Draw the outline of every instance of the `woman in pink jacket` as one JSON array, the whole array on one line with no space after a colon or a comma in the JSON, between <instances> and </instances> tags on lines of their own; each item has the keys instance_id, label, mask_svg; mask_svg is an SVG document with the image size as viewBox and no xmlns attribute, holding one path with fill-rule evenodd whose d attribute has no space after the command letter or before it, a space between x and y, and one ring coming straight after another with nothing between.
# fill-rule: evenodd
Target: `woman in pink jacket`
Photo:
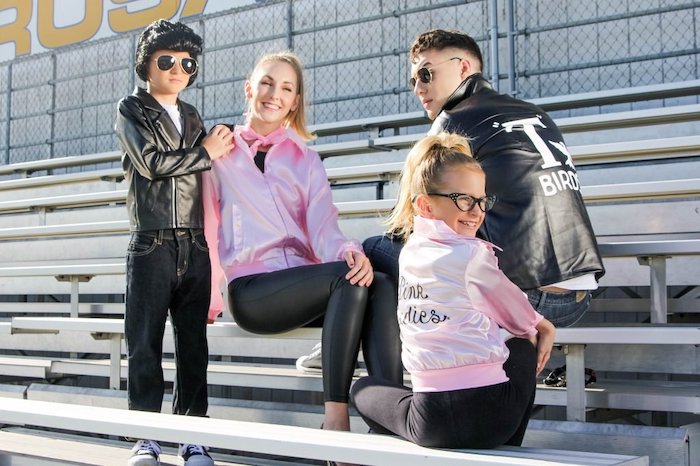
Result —
<instances>
[{"instance_id":1,"label":"woman in pink jacket","mask_svg":"<svg viewBox=\"0 0 700 466\"><path fill-rule=\"evenodd\" d=\"M223 274L228 282L228 299L234 319L245 330L261 334L274 334L309 325L322 325L322 362L325 408L324 429L349 430L348 403L350 385L361 341L365 361L369 372L378 377L401 383L400 342L396 317L396 290L385 275L374 272L358 241L348 241L340 231L328 181L320 156L305 144L311 137L305 123L303 68L295 54L284 52L262 56L244 87L248 104L246 125L234 127L235 150L215 163L205 178L205 232L210 249L213 282L210 318L215 317L224 307L220 289Z\"/></svg>"},{"instance_id":2,"label":"woman in pink jacket","mask_svg":"<svg viewBox=\"0 0 700 466\"><path fill-rule=\"evenodd\" d=\"M393 433L424 446L455 448L490 448L505 444L519 445L522 441L534 398L536 377L549 359L555 332L553 325L534 310L523 292L499 270L493 245L474 237L495 199L485 193L485 175L477 161L471 157L468 140L460 136L443 133L422 139L410 152L402 173L397 204L388 221L390 229L408 238L399 258L399 301L398 312L404 365L411 375L412 389L372 377L361 378L353 387L352 393L356 408L375 432ZM501 327L517 337L504 341Z\"/></svg>"}]
</instances>

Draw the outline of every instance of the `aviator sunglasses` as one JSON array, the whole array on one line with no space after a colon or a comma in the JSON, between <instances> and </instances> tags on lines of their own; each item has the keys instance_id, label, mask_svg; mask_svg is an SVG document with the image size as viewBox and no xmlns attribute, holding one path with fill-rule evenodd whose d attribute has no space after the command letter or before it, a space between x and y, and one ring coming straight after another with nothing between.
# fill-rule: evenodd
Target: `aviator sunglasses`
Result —
<instances>
[{"instance_id":1,"label":"aviator sunglasses","mask_svg":"<svg viewBox=\"0 0 700 466\"><path fill-rule=\"evenodd\" d=\"M459 193L450 193L450 194L431 192L426 193L432 196L446 197L451 199L459 210L466 212L471 211L477 204L480 210L485 213L492 208L496 201L496 196L489 195L479 198L467 194Z\"/></svg>"},{"instance_id":2,"label":"aviator sunglasses","mask_svg":"<svg viewBox=\"0 0 700 466\"><path fill-rule=\"evenodd\" d=\"M157 66L160 70L165 71L171 70L177 61L180 61L180 66L183 72L188 75L192 75L196 73L198 65L196 59L187 57L180 58L170 55L161 55L156 58Z\"/></svg>"},{"instance_id":3,"label":"aviator sunglasses","mask_svg":"<svg viewBox=\"0 0 700 466\"><path fill-rule=\"evenodd\" d=\"M409 81L410 87L413 90L418 80L425 84L429 84L433 78L432 71L435 67L453 60L463 60L463 58L457 57L453 57L437 64L433 65L432 68L423 67L417 70L415 76L411 77Z\"/></svg>"}]
</instances>

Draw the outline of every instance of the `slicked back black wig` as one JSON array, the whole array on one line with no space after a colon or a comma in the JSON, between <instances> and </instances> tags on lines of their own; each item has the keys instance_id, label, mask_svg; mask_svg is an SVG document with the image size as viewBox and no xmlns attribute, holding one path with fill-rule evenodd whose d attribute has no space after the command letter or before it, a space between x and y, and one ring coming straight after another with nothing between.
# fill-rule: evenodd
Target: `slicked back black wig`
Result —
<instances>
[{"instance_id":1,"label":"slicked back black wig","mask_svg":"<svg viewBox=\"0 0 700 466\"><path fill-rule=\"evenodd\" d=\"M202 51L202 39L189 27L179 22L173 23L163 19L158 19L145 28L140 34L136 50L135 65L135 70L140 79L144 81L148 81L148 63L154 53L159 50L169 50L181 52L188 52L192 58L197 59ZM198 73L198 71L189 78L188 87L194 82Z\"/></svg>"}]
</instances>

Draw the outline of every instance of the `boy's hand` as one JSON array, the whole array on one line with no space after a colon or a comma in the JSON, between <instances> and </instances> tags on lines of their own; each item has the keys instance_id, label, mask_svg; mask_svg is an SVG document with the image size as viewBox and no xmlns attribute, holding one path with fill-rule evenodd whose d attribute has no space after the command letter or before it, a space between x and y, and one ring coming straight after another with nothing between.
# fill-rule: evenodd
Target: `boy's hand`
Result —
<instances>
[{"instance_id":1,"label":"boy's hand","mask_svg":"<svg viewBox=\"0 0 700 466\"><path fill-rule=\"evenodd\" d=\"M210 159L215 160L228 154L235 147L231 130L227 126L221 125L216 125L203 140L202 145L208 152Z\"/></svg>"}]
</instances>

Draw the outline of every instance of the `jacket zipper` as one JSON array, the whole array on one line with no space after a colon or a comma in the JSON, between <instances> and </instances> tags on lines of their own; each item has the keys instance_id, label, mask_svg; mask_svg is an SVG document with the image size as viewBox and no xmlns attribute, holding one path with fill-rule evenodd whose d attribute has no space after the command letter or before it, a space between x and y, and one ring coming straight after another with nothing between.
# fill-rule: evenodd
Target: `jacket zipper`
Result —
<instances>
[{"instance_id":1,"label":"jacket zipper","mask_svg":"<svg viewBox=\"0 0 700 466\"><path fill-rule=\"evenodd\" d=\"M173 229L178 227L177 203L176 201L177 185L177 177L171 178L172 200L172 215L173 213L172 225ZM198 139L199 135L203 132L201 128L192 140L192 144L189 146L190 148L194 147L194 142Z\"/></svg>"},{"instance_id":2,"label":"jacket zipper","mask_svg":"<svg viewBox=\"0 0 700 466\"><path fill-rule=\"evenodd\" d=\"M194 147L194 144L202 133L203 131L201 128L198 133L192 138L192 145L191 143L190 147Z\"/></svg>"},{"instance_id":3,"label":"jacket zipper","mask_svg":"<svg viewBox=\"0 0 700 466\"><path fill-rule=\"evenodd\" d=\"M173 214L172 223L172 228L177 228L177 216L176 189L177 178L172 176L171 180L172 200L172 216Z\"/></svg>"}]
</instances>

